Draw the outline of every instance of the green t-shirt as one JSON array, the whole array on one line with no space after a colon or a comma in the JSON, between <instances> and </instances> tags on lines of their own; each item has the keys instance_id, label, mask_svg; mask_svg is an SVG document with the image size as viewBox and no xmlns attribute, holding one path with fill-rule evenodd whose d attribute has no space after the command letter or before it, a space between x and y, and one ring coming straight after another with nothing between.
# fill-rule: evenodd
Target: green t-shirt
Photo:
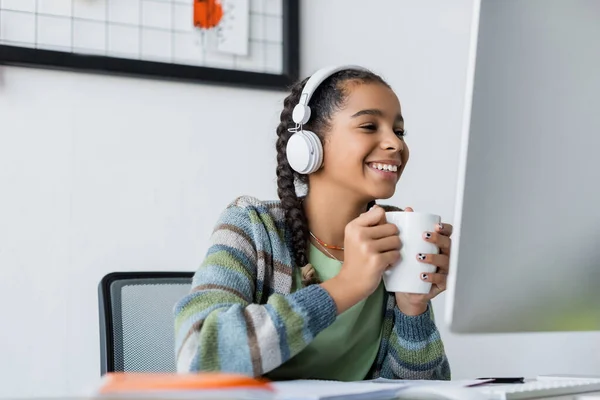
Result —
<instances>
[{"instance_id":1,"label":"green t-shirt","mask_svg":"<svg viewBox=\"0 0 600 400\"><path fill-rule=\"evenodd\" d=\"M363 380L366 376L375 360L380 345L383 319L383 305L385 293L382 283L376 291L370 296L337 317L334 323L321 332L309 345L298 354L279 367L267 374L267 377L273 380L296 379L315 379L349 381ZM309 260L321 281L325 281L337 275L341 269L341 263L328 257L312 244L310 245ZM301 272L295 270L293 290L301 288Z\"/></svg>"}]
</instances>

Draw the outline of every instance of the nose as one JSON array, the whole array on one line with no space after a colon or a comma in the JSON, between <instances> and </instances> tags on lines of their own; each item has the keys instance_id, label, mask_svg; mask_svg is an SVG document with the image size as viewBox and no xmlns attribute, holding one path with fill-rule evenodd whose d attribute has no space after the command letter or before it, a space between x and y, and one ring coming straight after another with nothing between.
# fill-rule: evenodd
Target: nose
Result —
<instances>
[{"instance_id":1,"label":"nose","mask_svg":"<svg viewBox=\"0 0 600 400\"><path fill-rule=\"evenodd\" d=\"M403 140L398 136L394 130L386 130L382 141L381 142L381 147L385 150L387 150L401 153L404 149L405 145Z\"/></svg>"}]
</instances>

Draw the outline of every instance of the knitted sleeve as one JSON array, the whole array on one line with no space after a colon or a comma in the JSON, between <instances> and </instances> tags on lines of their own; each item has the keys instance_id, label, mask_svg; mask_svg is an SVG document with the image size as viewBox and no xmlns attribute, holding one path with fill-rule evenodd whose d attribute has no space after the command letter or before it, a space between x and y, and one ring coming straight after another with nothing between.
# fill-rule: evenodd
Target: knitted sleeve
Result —
<instances>
[{"instance_id":1,"label":"knitted sleeve","mask_svg":"<svg viewBox=\"0 0 600 400\"><path fill-rule=\"evenodd\" d=\"M234 202L222 214L212 234L206 256L194 276L191 292L177 303L174 309L177 370L181 372L216 371L239 373L254 376L260 376L279 366L298 353L312 341L318 333L334 322L336 315L336 306L329 294L320 285L312 285L287 295L278 294L264 288L264 282L258 279L257 270L266 263L271 263L274 274L285 273L282 269L291 267L277 259L278 254L272 254L269 235L279 235L274 230L273 222L266 212Z\"/></svg>"},{"instance_id":2,"label":"knitted sleeve","mask_svg":"<svg viewBox=\"0 0 600 400\"><path fill-rule=\"evenodd\" d=\"M388 338L383 339L388 341L384 344L386 351L382 354L383 358L380 368L379 375L384 378L395 379L406 379L417 380L421 379L436 380L450 380L451 373L449 364L439 332L436 326L431 303L429 305L426 312L417 316L408 316L402 313L395 304L394 296L390 296L389 302L393 301L393 305L387 311L393 313L393 319L387 319L394 322Z\"/></svg>"}]
</instances>

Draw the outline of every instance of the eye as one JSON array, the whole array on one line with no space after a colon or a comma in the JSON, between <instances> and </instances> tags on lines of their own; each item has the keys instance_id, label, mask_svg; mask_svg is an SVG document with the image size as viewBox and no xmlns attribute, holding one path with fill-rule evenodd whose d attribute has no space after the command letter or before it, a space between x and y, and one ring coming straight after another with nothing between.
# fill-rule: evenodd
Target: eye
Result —
<instances>
[{"instance_id":1,"label":"eye","mask_svg":"<svg viewBox=\"0 0 600 400\"><path fill-rule=\"evenodd\" d=\"M406 136L406 131L403 129L398 129L394 131L397 136L402 138Z\"/></svg>"},{"instance_id":2,"label":"eye","mask_svg":"<svg viewBox=\"0 0 600 400\"><path fill-rule=\"evenodd\" d=\"M377 131L378 127L374 124L370 123L369 124L361 125L360 128L372 132ZM407 132L403 129L395 129L394 132L397 136L401 138L405 137L406 133Z\"/></svg>"},{"instance_id":3,"label":"eye","mask_svg":"<svg viewBox=\"0 0 600 400\"><path fill-rule=\"evenodd\" d=\"M368 124L362 125L361 128L364 129L371 131L375 131L377 130L377 126L374 124L370 123Z\"/></svg>"}]
</instances>

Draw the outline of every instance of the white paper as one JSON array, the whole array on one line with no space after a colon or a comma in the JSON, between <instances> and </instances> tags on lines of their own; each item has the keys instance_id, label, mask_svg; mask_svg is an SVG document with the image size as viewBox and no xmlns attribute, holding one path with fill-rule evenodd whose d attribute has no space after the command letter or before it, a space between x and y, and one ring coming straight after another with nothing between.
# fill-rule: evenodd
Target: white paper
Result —
<instances>
[{"instance_id":1,"label":"white paper","mask_svg":"<svg viewBox=\"0 0 600 400\"><path fill-rule=\"evenodd\" d=\"M249 0L221 0L221 4L223 11L223 16L217 28L217 35L218 39L217 50L220 52L238 55L247 55L249 46L249 23L250 19L249 4Z\"/></svg>"},{"instance_id":2,"label":"white paper","mask_svg":"<svg viewBox=\"0 0 600 400\"><path fill-rule=\"evenodd\" d=\"M293 380L293 381L271 382L277 392L276 399L281 400L335 400L339 399L360 400L364 399L367 400L388 399L393 398L395 394L407 386L399 382L399 383L348 382L308 380Z\"/></svg>"},{"instance_id":3,"label":"white paper","mask_svg":"<svg viewBox=\"0 0 600 400\"><path fill-rule=\"evenodd\" d=\"M340 399L359 400L372 400L393 398L405 388L417 386L444 386L448 388L461 388L481 384L490 380L457 380L451 381L443 380L396 380L381 378L376 379L353 382L348 382L313 380L297 380L277 382L271 382L277 393L276 400L336 400Z\"/></svg>"},{"instance_id":4,"label":"white paper","mask_svg":"<svg viewBox=\"0 0 600 400\"><path fill-rule=\"evenodd\" d=\"M467 380L469 379L461 380L396 380L384 378L376 378L378 379L364 381L364 382L381 383L389 384L393 383L400 384L407 386L426 385L441 385L457 387L468 387L480 385L493 381L493 379L477 379Z\"/></svg>"}]
</instances>

